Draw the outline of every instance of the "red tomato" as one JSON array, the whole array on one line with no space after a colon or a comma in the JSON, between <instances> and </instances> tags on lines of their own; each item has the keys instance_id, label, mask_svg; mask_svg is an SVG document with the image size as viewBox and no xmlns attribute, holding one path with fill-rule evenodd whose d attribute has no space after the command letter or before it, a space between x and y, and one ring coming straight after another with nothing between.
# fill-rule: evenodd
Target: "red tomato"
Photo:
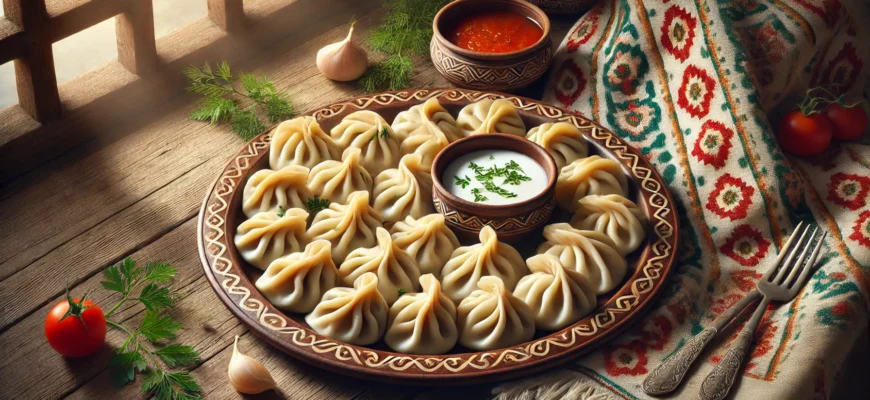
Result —
<instances>
[{"instance_id":1,"label":"red tomato","mask_svg":"<svg viewBox=\"0 0 870 400\"><path fill-rule=\"evenodd\" d=\"M808 116L797 110L789 113L780 121L778 140L782 148L790 153L801 156L809 156L818 154L825 150L829 145L832 137L832 130L831 125L825 116L818 113L814 113Z\"/></svg>"},{"instance_id":2,"label":"red tomato","mask_svg":"<svg viewBox=\"0 0 870 400\"><path fill-rule=\"evenodd\" d=\"M105 340L107 326L105 316L99 306L89 300L73 299L69 295L66 301L62 301L55 305L46 317L45 326L45 335L49 343L55 351L67 357L81 357L91 354L100 348Z\"/></svg>"},{"instance_id":3,"label":"red tomato","mask_svg":"<svg viewBox=\"0 0 870 400\"><path fill-rule=\"evenodd\" d=\"M830 103L824 108L822 112L830 121L833 133L834 140L859 140L868 127L868 118L863 108L859 105L849 107L836 103Z\"/></svg>"}]
</instances>

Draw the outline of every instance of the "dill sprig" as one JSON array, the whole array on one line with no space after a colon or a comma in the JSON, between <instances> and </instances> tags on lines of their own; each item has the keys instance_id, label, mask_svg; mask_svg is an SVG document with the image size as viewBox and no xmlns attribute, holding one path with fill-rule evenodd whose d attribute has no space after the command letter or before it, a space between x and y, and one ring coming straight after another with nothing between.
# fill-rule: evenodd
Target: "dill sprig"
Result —
<instances>
[{"instance_id":1,"label":"dill sprig","mask_svg":"<svg viewBox=\"0 0 870 400\"><path fill-rule=\"evenodd\" d=\"M435 15L449 0L388 0L386 3L389 8L380 25L371 30L367 43L372 50L385 53L386 57L372 66L360 80L360 87L367 92L373 92L383 90L396 90L408 87L414 66L411 56L415 55L426 58L429 54L429 45L433 34L431 26Z\"/></svg>"},{"instance_id":2,"label":"dill sprig","mask_svg":"<svg viewBox=\"0 0 870 400\"><path fill-rule=\"evenodd\" d=\"M267 128L261 120L258 111L264 113L267 121L275 123L295 115L295 111L286 94L278 91L269 79L251 74L240 74L241 91L234 86L234 76L228 63L223 61L216 65L216 71L207 63L200 67L190 66L182 70L189 82L188 90L204 97L201 107L190 114L190 119L217 124L230 123L234 132L244 140L249 140ZM253 103L246 107L241 106L240 99L246 99Z\"/></svg>"},{"instance_id":3,"label":"dill sprig","mask_svg":"<svg viewBox=\"0 0 870 400\"><path fill-rule=\"evenodd\" d=\"M456 184L461 186L461 188L465 188L469 185L471 184L470 179L467 175L463 178L461 178L457 176L455 176Z\"/></svg>"}]
</instances>

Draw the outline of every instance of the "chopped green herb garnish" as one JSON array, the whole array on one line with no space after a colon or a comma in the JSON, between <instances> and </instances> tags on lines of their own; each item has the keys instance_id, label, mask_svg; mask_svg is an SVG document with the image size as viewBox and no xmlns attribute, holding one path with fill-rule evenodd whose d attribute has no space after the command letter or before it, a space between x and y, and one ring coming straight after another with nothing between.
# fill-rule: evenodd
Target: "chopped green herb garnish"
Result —
<instances>
[{"instance_id":1,"label":"chopped green herb garnish","mask_svg":"<svg viewBox=\"0 0 870 400\"><path fill-rule=\"evenodd\" d=\"M373 141L377 139L378 137L383 138L387 138L391 135L389 135L389 131L386 127L384 128L383 128L379 131L373 133L372 136L369 141Z\"/></svg>"},{"instance_id":2,"label":"chopped green herb garnish","mask_svg":"<svg viewBox=\"0 0 870 400\"><path fill-rule=\"evenodd\" d=\"M285 215L287 210L283 207L282 206L278 206L278 210L277 215L279 218L283 218Z\"/></svg>"},{"instance_id":3,"label":"chopped green herb garnish","mask_svg":"<svg viewBox=\"0 0 870 400\"><path fill-rule=\"evenodd\" d=\"M479 202L488 200L488 197L482 195L479 188L475 188L471 191L474 196L474 200L475 202Z\"/></svg>"},{"instance_id":4,"label":"chopped green herb garnish","mask_svg":"<svg viewBox=\"0 0 870 400\"><path fill-rule=\"evenodd\" d=\"M456 184L461 186L462 188L466 188L471 183L470 180L467 175L466 175L464 179L457 176L455 176L456 182Z\"/></svg>"},{"instance_id":5,"label":"chopped green herb garnish","mask_svg":"<svg viewBox=\"0 0 870 400\"><path fill-rule=\"evenodd\" d=\"M494 160L494 156L492 155L490 155L489 159L492 160Z\"/></svg>"},{"instance_id":6,"label":"chopped green herb garnish","mask_svg":"<svg viewBox=\"0 0 870 400\"><path fill-rule=\"evenodd\" d=\"M525 175L523 175L513 170L511 170L508 174L503 183L510 185L518 185L522 182L527 181L531 181L531 178Z\"/></svg>"},{"instance_id":7,"label":"chopped green herb garnish","mask_svg":"<svg viewBox=\"0 0 870 400\"><path fill-rule=\"evenodd\" d=\"M314 214L322 210L327 208L329 205L329 199L321 199L317 196L314 196L314 198L307 198L307 207L310 213Z\"/></svg>"},{"instance_id":8,"label":"chopped green herb garnish","mask_svg":"<svg viewBox=\"0 0 870 400\"><path fill-rule=\"evenodd\" d=\"M407 293L405 289L399 288L398 291L398 296L401 296Z\"/></svg>"},{"instance_id":9,"label":"chopped green herb garnish","mask_svg":"<svg viewBox=\"0 0 870 400\"><path fill-rule=\"evenodd\" d=\"M510 170L514 170L525 173L524 172L523 170L520 166L520 165L513 160L511 160L505 167L506 169Z\"/></svg>"},{"instance_id":10,"label":"chopped green herb garnish","mask_svg":"<svg viewBox=\"0 0 870 400\"><path fill-rule=\"evenodd\" d=\"M484 184L484 188L489 191L499 195L506 198L513 198L517 197L517 194L509 191L497 185L491 181L485 181Z\"/></svg>"}]
</instances>

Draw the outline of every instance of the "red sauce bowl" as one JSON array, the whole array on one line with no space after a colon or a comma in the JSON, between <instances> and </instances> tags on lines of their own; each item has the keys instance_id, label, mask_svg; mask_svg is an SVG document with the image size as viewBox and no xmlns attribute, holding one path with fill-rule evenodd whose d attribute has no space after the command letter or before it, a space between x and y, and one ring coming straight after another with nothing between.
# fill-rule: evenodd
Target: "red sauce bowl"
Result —
<instances>
[{"instance_id":1,"label":"red sauce bowl","mask_svg":"<svg viewBox=\"0 0 870 400\"><path fill-rule=\"evenodd\" d=\"M550 21L545 12L531 3L521 0L461 0L449 3L440 10L433 22L433 37L430 47L430 55L437 70L448 80L457 86L477 89L506 91L523 87L540 78L547 71L553 52L550 36ZM462 20L469 16L496 11L505 11L520 14L530 19L542 29L542 35L536 42L525 48L514 51L501 53L491 53L467 50L451 42L448 37Z\"/></svg>"}]
</instances>

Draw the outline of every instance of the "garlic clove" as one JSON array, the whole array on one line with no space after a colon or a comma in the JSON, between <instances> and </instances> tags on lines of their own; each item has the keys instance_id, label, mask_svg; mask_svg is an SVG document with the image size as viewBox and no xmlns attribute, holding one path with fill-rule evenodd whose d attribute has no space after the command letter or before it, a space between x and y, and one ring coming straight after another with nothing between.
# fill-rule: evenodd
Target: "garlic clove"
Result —
<instances>
[{"instance_id":1,"label":"garlic clove","mask_svg":"<svg viewBox=\"0 0 870 400\"><path fill-rule=\"evenodd\" d=\"M363 75L368 67L368 60L366 51L352 39L354 28L352 23L347 36L343 41L330 44L320 49L317 54L316 60L316 64L321 73L329 79L337 81L351 81L357 79Z\"/></svg>"},{"instance_id":2,"label":"garlic clove","mask_svg":"<svg viewBox=\"0 0 870 400\"><path fill-rule=\"evenodd\" d=\"M233 354L229 364L228 371L229 380L232 385L238 392L246 394L257 394L275 388L276 384L270 373L261 363L246 355L238 351L238 337L236 335L234 345Z\"/></svg>"}]
</instances>

